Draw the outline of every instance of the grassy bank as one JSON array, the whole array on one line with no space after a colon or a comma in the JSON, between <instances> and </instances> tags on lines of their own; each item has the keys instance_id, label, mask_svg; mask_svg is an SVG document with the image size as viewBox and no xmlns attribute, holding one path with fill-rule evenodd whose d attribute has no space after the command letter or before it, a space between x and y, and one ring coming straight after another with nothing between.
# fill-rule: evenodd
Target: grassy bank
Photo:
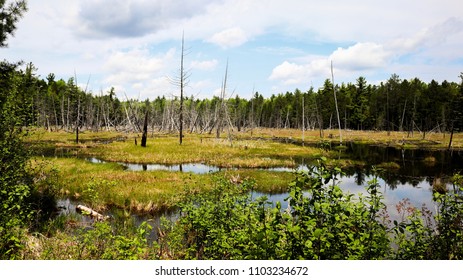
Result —
<instances>
[{"instance_id":1,"label":"grassy bank","mask_svg":"<svg viewBox=\"0 0 463 280\"><path fill-rule=\"evenodd\" d=\"M181 193L185 191L201 192L208 191L213 187L213 177L222 176L233 182L239 183L245 180L254 180L256 184L255 191L269 193L286 191L288 184L293 178L293 174L289 172L276 172L252 169L223 171L215 173L199 174L165 171L125 171L121 165L114 163L91 163L83 159L75 158L59 158L47 159L39 158L34 160L40 162L47 161L49 168L53 167L58 172L60 193L62 197L69 197L83 202L100 211L115 207L138 213L150 213L171 208L177 203Z\"/></svg>"},{"instance_id":2,"label":"grassy bank","mask_svg":"<svg viewBox=\"0 0 463 280\"><path fill-rule=\"evenodd\" d=\"M266 129L255 129L233 134L232 140L225 138L216 139L210 135L186 134L183 144L179 146L177 135L151 134L146 149L135 144L135 139L140 143L139 135L116 132L80 132L79 143L75 143L75 134L62 131L50 132L37 130L29 136L28 142L35 149L53 150L57 148L67 149L68 157L60 157L36 158L37 161L49 161L50 165L58 170L60 193L63 197L69 197L83 201L101 210L111 207L126 209L135 212L152 212L172 207L178 200L179 194L185 190L194 190L200 192L211 190L214 175L224 176L233 181L241 181L245 179L256 180L256 191L268 193L285 191L293 176L290 172L276 172L261 170L265 168L280 167L294 168L298 165L297 158L312 159L322 156L328 157L327 164L345 167L354 165L362 166L362 162L356 162L340 157L338 152L321 149L323 143L337 144L339 140L339 130L324 130L325 139L320 139L319 131L305 131L304 142L308 145L302 145L302 131L291 129L278 130ZM370 144L396 146L407 148L425 147L435 149L445 149L450 135L428 134L425 140L416 132L413 137L407 138L407 133L395 132L381 132L343 131L343 142L352 141ZM228 169L217 174L199 174L165 171L128 171L115 162L172 164L189 163L201 163L228 168L239 167L239 170ZM463 134L456 134L453 139L454 147L459 148L463 147ZM85 157L94 157L110 162L96 164L85 161Z\"/></svg>"},{"instance_id":3,"label":"grassy bank","mask_svg":"<svg viewBox=\"0 0 463 280\"><path fill-rule=\"evenodd\" d=\"M439 149L447 149L450 141L450 133L439 133L433 132L424 134L423 139L423 133L417 131L410 133L407 131L399 132L401 131L370 131L342 130L341 134L343 142L357 142L372 145L385 145L408 148ZM324 130L320 138L320 130L313 130L305 131L303 138L301 130L291 129L270 129L260 128L252 131L248 131L239 135L239 137L250 137L266 139L291 139L298 142L304 142L310 144L316 144L322 141L334 143L339 143L340 139L340 131L336 129ZM463 149L463 133L454 133L451 146L455 149Z\"/></svg>"},{"instance_id":4,"label":"grassy bank","mask_svg":"<svg viewBox=\"0 0 463 280\"><path fill-rule=\"evenodd\" d=\"M340 134L339 130L323 130L323 137L320 137L320 130L313 130L305 131L303 136L301 130L291 129L277 129L257 128L232 133L232 141L230 142L226 134L222 134L222 138L216 139L213 135L205 134L186 134L184 140L184 146L195 145L202 144L203 147L215 147L234 146L244 148L244 149L255 146L259 141L263 142L271 140L278 140L284 143L289 143L293 142L302 143L302 142L313 145L323 142L330 142L336 145L340 140ZM385 131L369 131L341 130L343 142L356 142L373 145L386 145L409 148L442 149L447 149L450 141L450 133L426 133L423 139L423 133L415 131L414 133L394 131L389 132ZM98 132L86 131L79 133L80 144L75 144L75 134L71 132L60 131L48 132L39 128L29 135L28 141L32 143L44 143L62 147L76 147L87 148L97 146L108 141L125 141L134 145L136 137L140 143L140 134L111 131L102 131ZM178 134L154 133L149 132L148 146L155 144L178 144ZM463 133L454 133L452 141L452 149L463 149ZM169 145L166 145L165 152L169 153Z\"/></svg>"}]
</instances>

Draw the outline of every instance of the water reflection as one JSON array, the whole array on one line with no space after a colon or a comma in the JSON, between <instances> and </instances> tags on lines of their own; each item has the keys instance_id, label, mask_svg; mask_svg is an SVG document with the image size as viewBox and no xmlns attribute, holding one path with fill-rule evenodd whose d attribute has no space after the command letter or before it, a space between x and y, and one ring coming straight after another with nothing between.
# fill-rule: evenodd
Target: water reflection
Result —
<instances>
[{"instance_id":1,"label":"water reflection","mask_svg":"<svg viewBox=\"0 0 463 280\"><path fill-rule=\"evenodd\" d=\"M405 185L409 187L419 187L423 184L430 186L437 179L448 183L453 175L463 170L463 151L454 151L417 149L413 150L409 149L397 149L393 147L383 146L375 146L352 143L346 143L346 149L339 156L343 158L362 162L364 166L360 168L355 166L342 169L348 177L354 177L357 185L364 185L374 173L373 166L389 165L396 166L396 168L383 169L379 174L380 177L391 191L401 186Z\"/></svg>"},{"instance_id":2,"label":"water reflection","mask_svg":"<svg viewBox=\"0 0 463 280\"><path fill-rule=\"evenodd\" d=\"M159 164L148 164L128 163L118 162L118 164L122 165L126 170L131 171L161 171L184 172L191 172L197 174L205 174L213 172L217 172L222 170L222 168L214 166L204 164L200 163L190 163L173 165ZM87 160L92 163L107 163L106 161L96 158L88 158Z\"/></svg>"},{"instance_id":3,"label":"water reflection","mask_svg":"<svg viewBox=\"0 0 463 280\"><path fill-rule=\"evenodd\" d=\"M392 189L384 179L378 178L378 182L380 186L380 190L383 195L383 202L386 206L391 220L400 220L400 216L395 206L402 200L407 198L413 206L419 209L424 206L434 212L436 205L432 198L432 186L425 180L421 180L414 187L407 183L402 184L398 183ZM359 194L365 197L368 195L365 185L375 177L373 175L363 176L364 182L363 184L359 184L358 178L354 176L344 176L337 178L339 179L338 183L342 190L346 193L354 194L357 198ZM275 205L280 201L282 210L289 209L289 203L287 199L289 197L289 193L270 194L255 192L251 195L255 198L265 196Z\"/></svg>"},{"instance_id":4,"label":"water reflection","mask_svg":"<svg viewBox=\"0 0 463 280\"><path fill-rule=\"evenodd\" d=\"M178 220L179 215L178 211L173 210L167 211L161 211L155 214L145 215L131 214L121 209L114 208L106 211L101 211L101 214L110 217L110 223L131 223L135 226L140 226L144 222L148 223L153 229L148 236L148 240L151 242L158 239L158 229L161 228L164 220L171 223ZM93 225L94 219L88 216L79 214L77 216L76 206L80 204L78 201L75 201L68 199L61 199L57 201L57 206L59 210L58 215L73 215L81 224Z\"/></svg>"},{"instance_id":5,"label":"water reflection","mask_svg":"<svg viewBox=\"0 0 463 280\"><path fill-rule=\"evenodd\" d=\"M222 170L221 168L204 164L198 163L193 163L173 165L153 164L141 164L125 163L121 163L127 170L134 171L158 171L160 170L176 172L187 172L185 173L191 172L197 174L205 174L213 172L217 172Z\"/></svg>"},{"instance_id":6,"label":"water reflection","mask_svg":"<svg viewBox=\"0 0 463 280\"><path fill-rule=\"evenodd\" d=\"M115 162L125 167L124 168L128 171L162 171L181 172L198 174L202 174L213 173L228 170L238 170L244 168L230 167L221 167L200 163L190 163L167 165L169 164L143 164L133 163ZM292 172L296 170L307 170L307 166L300 165L298 168L281 167L267 168L254 168L254 170L263 170L275 172ZM108 162L97 158L87 158L88 162L101 164L102 163L106 163Z\"/></svg>"},{"instance_id":7,"label":"water reflection","mask_svg":"<svg viewBox=\"0 0 463 280\"><path fill-rule=\"evenodd\" d=\"M432 184L437 179L448 185L452 175L463 170L463 151L448 152L444 151L396 149L392 147L382 146L373 146L351 143L346 143L346 149L339 152L339 157L364 162L363 167L352 167L343 169L344 175L339 178L341 188L348 193L367 195L364 186L375 176L373 167L385 163L396 163L399 168L380 171L378 175L379 183L384 197L384 201L392 218L398 218L395 206L405 198L410 199L410 203L416 207L420 207L424 204L431 210L435 209L432 197ZM173 165L120 163L129 171L151 171L162 170L176 172L190 172L198 174L206 174L230 169L199 163L189 163ZM286 200L288 193L272 194L252 193L253 197L265 195L273 202L280 201L284 210L289 206ZM298 170L307 170L311 165L307 159L301 158L296 160L299 164ZM285 167L276 167L278 168L260 169L275 172L291 172L296 169ZM101 164L106 162L96 158L88 158L89 162Z\"/></svg>"}]
</instances>

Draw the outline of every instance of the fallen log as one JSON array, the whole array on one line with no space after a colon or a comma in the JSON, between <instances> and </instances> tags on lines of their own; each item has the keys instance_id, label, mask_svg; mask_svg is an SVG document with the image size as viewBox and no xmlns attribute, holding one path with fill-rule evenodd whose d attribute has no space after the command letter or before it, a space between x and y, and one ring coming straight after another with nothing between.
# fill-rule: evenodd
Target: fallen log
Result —
<instances>
[{"instance_id":1,"label":"fallen log","mask_svg":"<svg viewBox=\"0 0 463 280\"><path fill-rule=\"evenodd\" d=\"M90 208L82 205L77 205L76 207L76 211L84 215L90 216L90 217L94 218L99 221L104 221L110 218L109 216L105 216Z\"/></svg>"}]
</instances>

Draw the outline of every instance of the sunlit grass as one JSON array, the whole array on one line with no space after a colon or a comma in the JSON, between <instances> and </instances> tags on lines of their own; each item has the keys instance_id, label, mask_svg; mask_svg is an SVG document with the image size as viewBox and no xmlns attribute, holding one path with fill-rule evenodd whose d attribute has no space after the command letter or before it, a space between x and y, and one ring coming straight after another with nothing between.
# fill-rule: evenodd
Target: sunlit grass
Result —
<instances>
[{"instance_id":1,"label":"sunlit grass","mask_svg":"<svg viewBox=\"0 0 463 280\"><path fill-rule=\"evenodd\" d=\"M321 140L335 144L340 140L338 130L325 130L322 140L318 130L304 132L304 142L308 145L302 145L302 134L300 130L290 129L253 129L234 133L231 141L224 134L223 138L217 139L212 135L196 134L186 134L182 145L178 144L178 135L150 134L146 148L134 144L136 137L140 145L140 135L136 134L116 132L95 132L85 131L80 133L80 143L75 143L75 133L61 131L49 132L42 130L33 131L26 140L32 145L46 145L52 147L68 147L75 149L71 154L75 158L48 158L59 171L60 194L64 197L70 197L90 204L97 209L113 207L139 212L152 212L173 207L179 200L184 190L208 191L212 186L213 177L219 175L234 180L250 179L256 182L255 190L261 192L284 192L294 175L290 172L276 172L262 169L280 167L296 168L300 159L310 160L322 156L328 157L327 165L343 167L355 165L362 166L362 162L357 162L340 156L339 150L326 151L317 147ZM424 140L421 134L415 132L413 136L405 132L343 131L343 142L351 141L363 143L411 148L421 147L447 149L450 134L429 133ZM199 174L165 171L128 171L116 162L171 164L194 163L202 163L231 169L213 174ZM453 148L463 148L463 133L453 135ZM110 162L96 164L85 161L84 157L94 157Z\"/></svg>"},{"instance_id":2,"label":"sunlit grass","mask_svg":"<svg viewBox=\"0 0 463 280\"><path fill-rule=\"evenodd\" d=\"M186 173L165 171L145 172L127 171L122 168L122 166L115 163L106 163L96 164L88 162L82 159L72 158L56 158L50 160L54 167L57 168L60 176L60 193L64 196L82 200L97 208L103 209L109 206L115 206L121 208L134 210L137 212L151 212L173 206L178 200L178 195L186 188L202 191L209 188L209 176L204 176ZM88 197L86 194L92 186L98 198Z\"/></svg>"},{"instance_id":3,"label":"sunlit grass","mask_svg":"<svg viewBox=\"0 0 463 280\"><path fill-rule=\"evenodd\" d=\"M231 142L225 139L207 138L187 135L182 145L178 145L178 139L173 136L148 138L147 147L136 146L133 141L115 142L105 145L101 145L88 151L94 156L109 161L120 162L143 163L177 164L184 163L204 163L221 167L244 167L251 168L285 166L292 167L296 166L295 157L317 157L325 152L315 147L304 147L291 144L278 143L270 141L248 140L235 140Z\"/></svg>"},{"instance_id":4,"label":"sunlit grass","mask_svg":"<svg viewBox=\"0 0 463 280\"><path fill-rule=\"evenodd\" d=\"M359 142L369 144L405 145L409 148L436 148L440 149L447 148L450 140L450 133L427 132L423 137L423 132L414 131L412 134L407 131L373 131L351 130L341 130L341 132L337 129L323 130L323 138L320 138L320 130L312 130L304 131L304 138L301 130L291 129L274 129L260 128L252 130L252 138L288 138L299 141L303 140L307 143L316 143L323 139L324 140L339 143L342 135L343 142ZM452 141L452 147L457 148L463 148L463 133L454 133ZM248 130L244 133L240 134L240 137L251 137L251 130Z\"/></svg>"},{"instance_id":5,"label":"sunlit grass","mask_svg":"<svg viewBox=\"0 0 463 280\"><path fill-rule=\"evenodd\" d=\"M434 132L425 134L423 140L423 133L415 131L413 133L394 131L389 132L385 131L371 131L341 130L341 132L337 129L323 130L323 137L320 137L320 130L308 130L304 131L304 137L301 130L293 129L284 129L254 128L232 133L232 142L229 141L226 134L222 134L222 138L216 139L213 135L205 134L186 134L182 146L196 146L199 144L206 144L202 147L216 146L215 147L231 146L245 149L250 148L262 147L262 142L266 142L270 140L284 139L297 141L302 144L302 138L306 144L315 144L320 142L321 140L339 143L341 133L343 142L347 142L351 141L372 144L407 145L411 148L416 147L433 148L447 148L450 140L450 133L438 133ZM107 140L124 140L135 147L135 138L138 138L138 145L140 142L140 134L111 131L98 131L100 132L86 131L81 131L79 135L80 145L87 146L92 146L100 141ZM41 142L49 142L58 145L79 145L75 143L75 132L71 131L67 132L63 130L49 132L43 129L32 130L27 140L34 143ZM167 146L162 147L160 151L167 151L178 148L178 134L173 134L155 133L149 132L149 140L148 144L167 144ZM452 146L455 148L463 148L463 133L455 133L452 140Z\"/></svg>"},{"instance_id":6,"label":"sunlit grass","mask_svg":"<svg viewBox=\"0 0 463 280\"><path fill-rule=\"evenodd\" d=\"M284 191L293 177L291 172L276 172L261 170L247 170L225 171L214 173L203 174L163 171L125 171L121 165L114 163L91 163L85 160L76 158L56 158L48 160L57 169L60 176L60 192L62 196L80 200L90 205L96 209L103 210L109 207L115 207L136 212L154 212L173 207L178 201L185 190L201 192L210 190L214 176L223 176L232 180L252 180L256 182L255 190L263 192L280 192ZM89 195L89 189L94 193ZM44 159L35 159L39 161Z\"/></svg>"}]
</instances>

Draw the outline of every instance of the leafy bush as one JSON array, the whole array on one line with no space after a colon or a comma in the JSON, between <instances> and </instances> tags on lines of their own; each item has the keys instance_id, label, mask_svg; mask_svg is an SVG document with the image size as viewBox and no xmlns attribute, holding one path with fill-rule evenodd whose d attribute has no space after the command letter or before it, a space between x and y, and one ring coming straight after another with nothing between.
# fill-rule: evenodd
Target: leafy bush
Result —
<instances>
[{"instance_id":1,"label":"leafy bush","mask_svg":"<svg viewBox=\"0 0 463 280\"><path fill-rule=\"evenodd\" d=\"M434 192L434 200L437 204L437 213L433 214L425 207L419 210L404 203L398 206L406 213L402 222L394 221L393 236L392 238L396 248L393 257L400 259L463 259L463 192L462 177L460 174L456 174L453 179L453 189L445 193Z\"/></svg>"},{"instance_id":2,"label":"leafy bush","mask_svg":"<svg viewBox=\"0 0 463 280\"><path fill-rule=\"evenodd\" d=\"M318 165L306 171L297 172L295 179L289 186L288 207L283 210L279 201L274 205L264 196L253 199L254 182L249 180L240 183L221 177L215 178L214 187L210 192L186 191L179 205L179 218L173 222L164 219L157 231L157 240L150 240L154 230L146 222L136 228L130 223L95 222L89 227L81 228L64 236L58 229L56 235L62 239L42 238L41 250L30 250L34 258L59 259L65 258L78 259L240 259L404 259L463 259L463 197L462 177L457 174L454 178L454 189L444 194L436 193L434 197L438 207L435 214L426 208L416 209L407 199L399 203L396 208L401 216L399 221L389 221L377 180L371 180L366 187L366 195L355 195L343 192L339 186L338 179L343 172L339 169L328 169L323 158ZM13 201L19 201L28 194L18 192L19 197L15 197Z\"/></svg>"},{"instance_id":3,"label":"leafy bush","mask_svg":"<svg viewBox=\"0 0 463 280\"><path fill-rule=\"evenodd\" d=\"M19 97L22 93L20 87L23 78L17 76L16 68L19 64L12 64L5 62L0 62L0 109L1 113L0 120L0 259L17 258L22 245L20 241L29 227L35 227L52 213L48 210L54 208L53 173L40 173L38 168L31 168L30 154L22 139L28 132L23 125L31 118L31 114L26 105L22 104L24 112L19 112L19 107L22 101Z\"/></svg>"},{"instance_id":4,"label":"leafy bush","mask_svg":"<svg viewBox=\"0 0 463 280\"><path fill-rule=\"evenodd\" d=\"M216 186L211 193L187 194L185 202L180 205L181 213L177 228L172 231L170 237L182 241L175 244L184 248L175 250L184 254L175 257L190 259L365 259L380 258L386 255L389 249L386 227L380 223L379 214L383 208L377 182L373 180L367 188L369 196L355 199L353 195L344 193L336 183L336 177L340 173L339 169L327 170L322 159L318 167L305 172L298 172L295 180L289 187L289 208L283 212L279 202L273 207L265 196L252 201L249 192L254 184L248 181L238 185L223 178L217 179Z\"/></svg>"},{"instance_id":5,"label":"leafy bush","mask_svg":"<svg viewBox=\"0 0 463 280\"><path fill-rule=\"evenodd\" d=\"M26 170L28 156L27 151L22 144L21 137L24 133L18 126L21 120L15 114L14 92L13 75L14 71L17 66L4 62L0 62L0 109L1 113L0 122L0 199L1 203L0 208L0 256L2 259L9 258L15 258L15 254L21 246L20 242L21 236L25 222L29 219L32 213L28 203L32 191L29 187L31 183L31 176Z\"/></svg>"},{"instance_id":6,"label":"leafy bush","mask_svg":"<svg viewBox=\"0 0 463 280\"><path fill-rule=\"evenodd\" d=\"M253 200L249 194L253 187L253 182L246 181L242 184L235 184L223 178L216 179L214 190L209 193L187 193L184 202L180 204L180 219L167 229L168 234L161 241L170 258L185 259L463 259L463 188L461 184L462 178L458 175L454 178L455 186L454 191L443 194L435 193L434 197L438 207L435 216L425 207L419 210L411 206L408 200L402 201L396 208L402 216L402 221L390 222L376 178L370 181L366 187L367 195L355 195L343 192L339 186L337 179L342 172L340 169L327 169L325 162L322 158L318 165L307 171L298 172L295 179L289 186L288 209L282 209L279 201L274 206L264 196Z\"/></svg>"},{"instance_id":7,"label":"leafy bush","mask_svg":"<svg viewBox=\"0 0 463 280\"><path fill-rule=\"evenodd\" d=\"M146 221L136 228L134 232L125 231L119 232L112 227L110 223L106 222L95 222L92 229L85 229L77 236L75 241L78 249L78 254L76 257L79 259L143 259L148 257L151 250L147 238L152 228Z\"/></svg>"}]
</instances>

